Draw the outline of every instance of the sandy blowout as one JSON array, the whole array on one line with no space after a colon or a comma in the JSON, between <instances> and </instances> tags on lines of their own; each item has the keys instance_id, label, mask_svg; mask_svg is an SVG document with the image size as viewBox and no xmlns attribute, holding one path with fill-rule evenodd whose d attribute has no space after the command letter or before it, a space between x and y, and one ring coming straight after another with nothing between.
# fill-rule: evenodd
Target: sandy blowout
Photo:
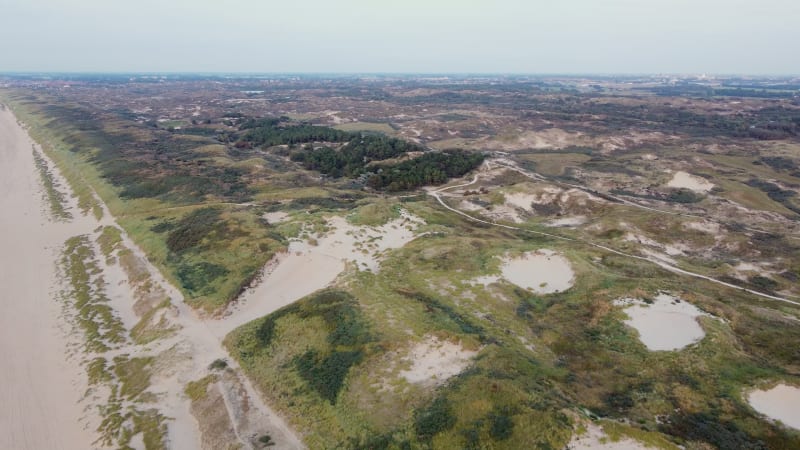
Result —
<instances>
[{"instance_id":1,"label":"sandy blowout","mask_svg":"<svg viewBox=\"0 0 800 450\"><path fill-rule=\"evenodd\" d=\"M754 409L760 413L774 420L778 420L788 427L800 430L800 388L783 384L780 384L768 390L756 390L749 393L747 400Z\"/></svg>"},{"instance_id":2,"label":"sandy blowout","mask_svg":"<svg viewBox=\"0 0 800 450\"><path fill-rule=\"evenodd\" d=\"M468 367L472 359L479 352L465 349L461 345L447 341L443 341L430 335L423 341L415 345L404 359L411 362L411 368L400 372L400 376L405 378L408 382L427 385L438 385L443 383L448 379L458 374Z\"/></svg>"},{"instance_id":3,"label":"sandy blowout","mask_svg":"<svg viewBox=\"0 0 800 450\"><path fill-rule=\"evenodd\" d=\"M602 428L591 423L586 423L586 431L582 434L573 436L567 448L571 450L644 450L652 448L631 438L624 438L617 441L612 441L605 433Z\"/></svg>"},{"instance_id":4,"label":"sandy blowout","mask_svg":"<svg viewBox=\"0 0 800 450\"><path fill-rule=\"evenodd\" d=\"M550 250L541 249L534 252L529 252L517 258L505 259L501 269L503 278L516 285L540 294L547 294L565 291L573 285L574 275L569 261L564 257Z\"/></svg>"},{"instance_id":5,"label":"sandy blowout","mask_svg":"<svg viewBox=\"0 0 800 450\"><path fill-rule=\"evenodd\" d=\"M700 341L706 334L696 319L703 316L712 317L689 303L663 293L656 296L652 304L648 304L638 299L621 299L614 302L618 306L623 306L625 313L630 317L624 322L636 330L642 343L651 351L662 351L679 350L689 345Z\"/></svg>"},{"instance_id":6,"label":"sandy blowout","mask_svg":"<svg viewBox=\"0 0 800 450\"><path fill-rule=\"evenodd\" d=\"M345 268L346 263L352 263L360 270L378 271L384 251L401 247L415 238L415 230L423 221L403 210L401 217L378 227L354 226L341 217L331 217L327 224L334 230L322 236L314 236L315 246L307 241L292 241L286 253L278 256L265 266L262 273L262 282L242 296L237 305L231 308L227 316L209 324L220 339L234 329L251 321L269 314L332 283Z\"/></svg>"},{"instance_id":7,"label":"sandy blowout","mask_svg":"<svg viewBox=\"0 0 800 450\"><path fill-rule=\"evenodd\" d=\"M695 176L683 171L677 171L666 186L674 188L683 188L702 193L708 193L714 186L714 184L700 177Z\"/></svg>"}]
</instances>

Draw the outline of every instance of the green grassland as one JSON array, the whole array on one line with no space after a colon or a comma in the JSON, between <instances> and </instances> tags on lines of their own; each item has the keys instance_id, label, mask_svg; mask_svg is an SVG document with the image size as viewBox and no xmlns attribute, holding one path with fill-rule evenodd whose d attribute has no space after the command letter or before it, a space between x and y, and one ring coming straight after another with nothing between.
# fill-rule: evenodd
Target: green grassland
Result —
<instances>
[{"instance_id":1,"label":"green grassland","mask_svg":"<svg viewBox=\"0 0 800 450\"><path fill-rule=\"evenodd\" d=\"M404 207L428 221L421 231L429 233L388 255L379 274L349 271L332 290L320 292L232 332L225 343L264 394L303 432L312 448L563 448L572 436L575 414L605 417L615 436L624 435L658 443L664 449L678 444L693 448L705 441L720 448L787 448L800 444L800 436L757 418L742 397L744 391L759 380L800 381L795 351L800 335L789 323L757 313L764 306L796 315L798 308L761 301L740 292L672 274L651 264L587 249L583 246L475 224L442 212L430 201L403 203ZM670 291L724 320L704 319L702 325L707 335L702 341L679 352L650 352L641 344L612 300L624 296L650 297L661 291ZM569 258L576 273L576 285L564 293L537 296L503 281L485 288L468 282L475 277L498 272L500 256L541 248L557 249ZM400 358L421 336L435 335L480 351L470 368L438 388L414 385L399 376Z\"/></svg>"}]
</instances>

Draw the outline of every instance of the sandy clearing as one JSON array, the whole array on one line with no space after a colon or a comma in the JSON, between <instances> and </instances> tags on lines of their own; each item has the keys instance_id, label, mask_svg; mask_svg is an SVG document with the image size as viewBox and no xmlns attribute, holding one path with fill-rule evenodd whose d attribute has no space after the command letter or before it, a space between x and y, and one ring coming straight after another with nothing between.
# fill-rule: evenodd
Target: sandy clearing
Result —
<instances>
[{"instance_id":1,"label":"sandy clearing","mask_svg":"<svg viewBox=\"0 0 800 450\"><path fill-rule=\"evenodd\" d=\"M0 362L0 449L91 449L97 417L78 403L86 388L85 375L77 357L70 354L65 324L60 320L61 304L56 301L54 291L57 281L56 262L61 245L72 235L73 224L51 223L46 213L47 204L42 199L42 188L32 154L32 143L9 110L1 109L0 115L0 227L3 231L0 235L0 308Z\"/></svg>"},{"instance_id":2,"label":"sandy clearing","mask_svg":"<svg viewBox=\"0 0 800 450\"><path fill-rule=\"evenodd\" d=\"M465 349L459 344L448 341L443 341L434 336L427 336L423 341L416 344L404 359L411 362L411 367L407 370L402 370L399 375L411 383L429 385L440 385L450 378L458 374L468 367L472 359L479 352Z\"/></svg>"},{"instance_id":3,"label":"sandy clearing","mask_svg":"<svg viewBox=\"0 0 800 450\"><path fill-rule=\"evenodd\" d=\"M262 216L269 224L278 224L284 222L290 218L289 214L285 212L281 211L272 212L266 213Z\"/></svg>"},{"instance_id":4,"label":"sandy clearing","mask_svg":"<svg viewBox=\"0 0 800 450\"><path fill-rule=\"evenodd\" d=\"M624 438L617 441L612 441L605 433L601 427L591 423L586 423L586 432L579 435L575 433L566 448L573 450L643 450L652 448L631 438Z\"/></svg>"},{"instance_id":5,"label":"sandy clearing","mask_svg":"<svg viewBox=\"0 0 800 450\"><path fill-rule=\"evenodd\" d=\"M772 419L781 421L783 424L796 429L800 429L800 388L784 384L780 384L768 390L755 390L749 393L747 400L754 409Z\"/></svg>"},{"instance_id":6,"label":"sandy clearing","mask_svg":"<svg viewBox=\"0 0 800 450\"><path fill-rule=\"evenodd\" d=\"M522 209L526 211L532 211L532 203L537 202L537 197L531 194L519 193L504 193L505 203L508 205Z\"/></svg>"},{"instance_id":7,"label":"sandy clearing","mask_svg":"<svg viewBox=\"0 0 800 450\"><path fill-rule=\"evenodd\" d=\"M337 216L329 219L327 224L333 230L323 236L315 236L316 245L298 241L292 242L287 252L277 256L264 267L262 274L262 282L244 294L224 318L208 323L212 330L221 339L232 330L246 323L269 314L332 283L345 268L346 262L354 263L359 270L370 270L377 273L384 252L390 249L400 248L416 237L415 230L423 221L403 210L401 217L378 227L356 226Z\"/></svg>"},{"instance_id":8,"label":"sandy clearing","mask_svg":"<svg viewBox=\"0 0 800 450\"><path fill-rule=\"evenodd\" d=\"M506 258L501 268L502 275L506 280L523 288L531 290L536 293L545 294L560 292L568 289L573 285L574 273L569 262L565 257L545 248L534 252L529 252L517 258Z\"/></svg>"},{"instance_id":9,"label":"sandy clearing","mask_svg":"<svg viewBox=\"0 0 800 450\"><path fill-rule=\"evenodd\" d=\"M487 287L499 281L502 278L499 276L492 276L486 275L488 276L480 276L466 282L474 286L480 285L484 287Z\"/></svg>"},{"instance_id":10,"label":"sandy clearing","mask_svg":"<svg viewBox=\"0 0 800 450\"><path fill-rule=\"evenodd\" d=\"M490 209L486 209L481 212L482 215L494 221L509 221L513 223L522 223L523 221L515 208L507 205L493 205Z\"/></svg>"},{"instance_id":11,"label":"sandy clearing","mask_svg":"<svg viewBox=\"0 0 800 450\"><path fill-rule=\"evenodd\" d=\"M684 228L711 234L718 238L722 238L722 231L719 223L703 220L705 221L699 221L687 222L683 224Z\"/></svg>"},{"instance_id":12,"label":"sandy clearing","mask_svg":"<svg viewBox=\"0 0 800 450\"><path fill-rule=\"evenodd\" d=\"M471 212L480 211L484 211L484 207L473 202L468 200L462 200L459 204L459 208L468 211L473 211Z\"/></svg>"},{"instance_id":13,"label":"sandy clearing","mask_svg":"<svg viewBox=\"0 0 800 450\"><path fill-rule=\"evenodd\" d=\"M587 216L571 216L552 220L543 224L551 227L574 227L582 225L588 221Z\"/></svg>"},{"instance_id":14,"label":"sandy clearing","mask_svg":"<svg viewBox=\"0 0 800 450\"><path fill-rule=\"evenodd\" d=\"M689 189L696 192L706 193L714 187L714 184L700 177L695 176L683 171L679 171L674 174L672 179L667 184L668 187Z\"/></svg>"},{"instance_id":15,"label":"sandy clearing","mask_svg":"<svg viewBox=\"0 0 800 450\"><path fill-rule=\"evenodd\" d=\"M702 316L713 317L689 303L667 294L661 293L656 296L652 304L648 304L641 300L635 299L621 299L614 301L615 305L625 307L624 311L630 317L624 322L638 331L640 340L650 351L664 351L679 350L689 345L699 341L705 336L705 332L696 319Z\"/></svg>"}]
</instances>

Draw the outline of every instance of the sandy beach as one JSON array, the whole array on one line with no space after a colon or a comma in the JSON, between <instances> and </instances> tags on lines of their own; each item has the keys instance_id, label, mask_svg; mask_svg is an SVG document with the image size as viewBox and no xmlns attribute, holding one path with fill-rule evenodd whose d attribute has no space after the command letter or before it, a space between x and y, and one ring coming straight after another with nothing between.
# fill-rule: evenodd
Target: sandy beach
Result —
<instances>
[{"instance_id":1,"label":"sandy beach","mask_svg":"<svg viewBox=\"0 0 800 450\"><path fill-rule=\"evenodd\" d=\"M74 230L74 225L50 222L42 195L42 188L32 154L31 142L9 110L3 108L0 112L0 230L0 303L2 310L0 317L0 435L0 449L90 449L95 438L89 415L79 403L85 389L85 376L76 355L72 356L66 336L68 328L60 318L61 307L55 297L56 280L56 263L59 249Z\"/></svg>"},{"instance_id":2,"label":"sandy beach","mask_svg":"<svg viewBox=\"0 0 800 450\"><path fill-rule=\"evenodd\" d=\"M145 346L128 341L105 352L84 353L81 331L73 326L58 292L66 286L59 276L58 264L66 239L81 235L93 246L103 227L119 227L103 204L103 219L83 215L78 211L76 199L65 195L72 218L60 221L52 219L33 155L35 145L10 111L2 108L0 115L0 228L5 232L0 235L0 302L3 308L0 325L0 449L79 449L106 448L98 443L97 428L101 420L98 407L105 404L107 387L89 387L84 362L89 356L108 358L121 354L156 359L149 390L159 401L151 405L167 418L166 448L184 449L207 448L205 435L213 424L199 423L190 410L190 400L184 393L185 385L208 374L208 364L215 359L227 359L230 368L213 389L223 394L213 409L222 411L220 420L233 429L232 442L221 443L249 448L252 437L268 433L281 448L297 449L305 448L297 435L261 398L229 357L220 342L223 336L215 336L201 317L184 303L180 292L165 279L130 238L122 231L120 248L129 251L152 285L171 300L172 306L165 318L175 333ZM141 316L136 311L136 286L118 264L97 260L104 292L116 317L128 331ZM141 434L135 434L129 444L134 448L144 448ZM56 184L67 190L65 180L50 166Z\"/></svg>"}]
</instances>

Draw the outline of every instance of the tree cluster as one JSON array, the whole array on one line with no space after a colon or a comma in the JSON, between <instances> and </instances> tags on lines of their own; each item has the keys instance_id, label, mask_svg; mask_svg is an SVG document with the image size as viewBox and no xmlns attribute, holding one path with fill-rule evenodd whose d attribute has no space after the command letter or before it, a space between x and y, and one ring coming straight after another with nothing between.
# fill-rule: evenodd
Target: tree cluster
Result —
<instances>
[{"instance_id":1,"label":"tree cluster","mask_svg":"<svg viewBox=\"0 0 800 450\"><path fill-rule=\"evenodd\" d=\"M468 152L461 150L448 150L440 152L430 152L412 160L408 160L386 168L370 176L367 183L371 188L382 190L395 191L409 190L424 185L431 185L444 183L450 178L454 178L462 176L479 166L485 158L484 154Z\"/></svg>"},{"instance_id":2,"label":"tree cluster","mask_svg":"<svg viewBox=\"0 0 800 450\"><path fill-rule=\"evenodd\" d=\"M423 151L421 147L401 140L382 136L365 135L353 139L339 149L335 149L328 147L312 148L306 147L303 151L296 152L291 155L292 160L302 163L305 168L311 170L316 170L333 177L347 176L352 177L358 176L366 171L366 167L369 163L398 157L410 151Z\"/></svg>"}]
</instances>

